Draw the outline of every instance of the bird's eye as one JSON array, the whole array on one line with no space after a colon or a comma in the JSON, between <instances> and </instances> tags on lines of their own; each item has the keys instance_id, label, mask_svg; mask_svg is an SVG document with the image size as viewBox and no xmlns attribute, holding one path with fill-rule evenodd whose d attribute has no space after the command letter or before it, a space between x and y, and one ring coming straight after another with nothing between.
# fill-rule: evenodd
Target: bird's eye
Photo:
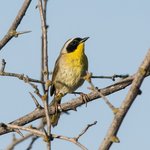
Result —
<instances>
[{"instance_id":1,"label":"bird's eye","mask_svg":"<svg viewBox=\"0 0 150 150\"><path fill-rule=\"evenodd\" d=\"M74 44L74 46L78 44L77 41L73 41L72 44L73 46Z\"/></svg>"},{"instance_id":2,"label":"bird's eye","mask_svg":"<svg viewBox=\"0 0 150 150\"><path fill-rule=\"evenodd\" d=\"M78 40L74 40L70 43L69 44L66 49L67 49L68 54L69 52L73 52L77 47L79 45L79 41Z\"/></svg>"}]
</instances>

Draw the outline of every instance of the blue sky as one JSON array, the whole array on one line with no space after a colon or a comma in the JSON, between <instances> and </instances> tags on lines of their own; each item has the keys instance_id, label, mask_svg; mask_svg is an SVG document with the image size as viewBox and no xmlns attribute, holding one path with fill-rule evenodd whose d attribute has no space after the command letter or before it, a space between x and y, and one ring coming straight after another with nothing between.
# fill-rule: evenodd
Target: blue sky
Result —
<instances>
[{"instance_id":1,"label":"blue sky","mask_svg":"<svg viewBox=\"0 0 150 150\"><path fill-rule=\"evenodd\" d=\"M89 61L89 71L96 75L131 74L135 73L142 61L150 45L150 21L149 17L150 11L149 7L150 5L150 0L128 0L124 1L116 0L111 1L107 0L104 1L100 0L81 0L72 1L68 0L56 1L48 1L47 22L49 26L48 32L49 66L50 71L52 71L56 59L59 54L61 48L65 42L69 38L78 36L81 37L89 36L90 38L86 43L86 51ZM39 13L38 9L35 9L38 1L33 1L17 31L31 30L32 32L28 34L20 36L11 40L0 52L0 59L5 59L7 63L6 67L6 71L10 72L23 73L28 76L39 79L40 77L40 59L41 37L41 30ZM95 121L96 120L99 122L94 126L79 140L90 150L97 150L104 137L113 118L113 115L111 111L101 99L98 100L90 103L89 102L87 108L83 106L79 108L77 112L70 111L70 115L62 115L58 126L51 131L54 133L69 136L76 136L86 125ZM111 150L124 150L137 149L135 150L147 149L150 145L149 140L150 128L150 120L148 116L150 112L149 108L150 104L149 98L150 96L149 91L150 79L146 78L141 88L143 94L138 97L132 106L122 125L118 134L121 143L112 145ZM33 92L33 89L21 81L20 80L8 77L0 77L1 104L0 107L0 122L9 122L36 109L28 92ZM6 0L1 2L0 9L0 40L5 35L15 17L23 2L24 1L16 0L10 1ZM115 106L119 107L129 88L125 89L107 97ZM52 148L56 150L65 149L77 150L79 148L68 142L59 140L55 140L52 144ZM0 149L4 149L11 142L12 134L8 134L0 137ZM95 86L102 88L113 83L112 81L97 79L93 80ZM33 150L45 149L45 145L40 138L33 147ZM25 149L28 145L30 140L16 146L16 150ZM88 94L88 83L86 83L77 91L83 91ZM63 102L75 97L72 95L68 95L63 98Z\"/></svg>"}]
</instances>

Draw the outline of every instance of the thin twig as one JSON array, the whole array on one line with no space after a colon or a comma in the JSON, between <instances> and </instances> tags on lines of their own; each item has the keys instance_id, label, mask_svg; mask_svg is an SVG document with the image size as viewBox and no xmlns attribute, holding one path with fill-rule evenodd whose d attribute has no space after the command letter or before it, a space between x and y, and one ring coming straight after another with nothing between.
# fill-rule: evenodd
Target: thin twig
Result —
<instances>
[{"instance_id":1,"label":"thin twig","mask_svg":"<svg viewBox=\"0 0 150 150\"><path fill-rule=\"evenodd\" d=\"M41 62L42 66L41 70L42 74L41 74L43 81L47 81L49 78L48 62L48 46L47 42L48 44L47 35L47 29L46 18L46 14L47 0L44 1L44 6L43 8L42 0L39 0L38 3L39 10L40 14L41 21L42 35L42 60ZM45 87L44 88L45 90Z\"/></svg>"},{"instance_id":2,"label":"thin twig","mask_svg":"<svg viewBox=\"0 0 150 150\"><path fill-rule=\"evenodd\" d=\"M18 139L13 140L11 144L5 149L7 150L13 150L17 144L18 144L33 136L33 134L31 133L26 134L25 136Z\"/></svg>"},{"instance_id":3,"label":"thin twig","mask_svg":"<svg viewBox=\"0 0 150 150\"><path fill-rule=\"evenodd\" d=\"M31 142L26 150L31 150L34 143L39 137L37 136L35 136L33 137Z\"/></svg>"},{"instance_id":4,"label":"thin twig","mask_svg":"<svg viewBox=\"0 0 150 150\"><path fill-rule=\"evenodd\" d=\"M34 134L32 133L28 133L22 137L17 139L13 137L13 141L12 142L6 149L7 150L13 150L15 147L17 145L31 137L34 136L33 138L36 137L37 139L40 137L32 135ZM35 139L33 139L32 139L31 143L30 143L28 148L26 149L29 150L30 146L31 148L34 141L35 143ZM38 130L42 129L44 125L42 124L44 123L40 123L38 127L37 128Z\"/></svg>"},{"instance_id":5,"label":"thin twig","mask_svg":"<svg viewBox=\"0 0 150 150\"><path fill-rule=\"evenodd\" d=\"M67 137L62 135L58 135L52 134L52 137L55 138L63 140L68 141L72 143L73 143L79 147L83 150L88 150L88 149L74 138Z\"/></svg>"},{"instance_id":6,"label":"thin twig","mask_svg":"<svg viewBox=\"0 0 150 150\"><path fill-rule=\"evenodd\" d=\"M99 150L107 150L111 147L112 143L116 141L116 140L117 136L116 136L119 129L122 123L122 122L127 114L128 111L136 98L139 93L139 90L144 79L146 75L149 70L150 66L150 49L149 49L146 56L145 57L144 61L143 61L138 70L137 73L136 73L130 89L125 99L122 103L112 122L112 123L109 128L107 133L99 148ZM114 138L115 136L116 138Z\"/></svg>"},{"instance_id":7,"label":"thin twig","mask_svg":"<svg viewBox=\"0 0 150 150\"><path fill-rule=\"evenodd\" d=\"M29 93L33 100L36 106L36 108L42 109L40 108L42 108L40 104L39 104L37 100L31 92L29 92Z\"/></svg>"},{"instance_id":8,"label":"thin twig","mask_svg":"<svg viewBox=\"0 0 150 150\"><path fill-rule=\"evenodd\" d=\"M20 130L27 131L33 134L34 135L41 137L45 139L45 133L41 131L40 131L37 129L30 127L25 127L12 124L5 124L7 128L9 128L13 130L15 129Z\"/></svg>"},{"instance_id":9,"label":"thin twig","mask_svg":"<svg viewBox=\"0 0 150 150\"><path fill-rule=\"evenodd\" d=\"M32 83L28 82L29 85L31 85L31 87L35 89L34 93L41 99L42 99L42 95L41 95L37 85L36 85Z\"/></svg>"},{"instance_id":10,"label":"thin twig","mask_svg":"<svg viewBox=\"0 0 150 150\"><path fill-rule=\"evenodd\" d=\"M0 72L4 72L6 64L6 63L5 59L2 59L1 64Z\"/></svg>"},{"instance_id":11,"label":"thin twig","mask_svg":"<svg viewBox=\"0 0 150 150\"><path fill-rule=\"evenodd\" d=\"M75 144L83 150L88 150L86 147L79 142L78 142L80 137L86 133L88 129L97 123L97 121L94 121L94 123L90 124L89 123L85 129L80 132L82 133L79 133L79 135L75 137L71 138L72 137L67 137L65 136L52 134L52 137L55 138L61 139L64 140L71 142Z\"/></svg>"},{"instance_id":12,"label":"thin twig","mask_svg":"<svg viewBox=\"0 0 150 150\"><path fill-rule=\"evenodd\" d=\"M38 135L37 132L35 133L34 129L33 131L32 128L22 127L14 125L9 125L11 124L7 125L6 126L13 129L17 129L16 128L20 130L23 130L31 132L31 133L25 135L25 136L18 139L15 138L15 140L13 140L13 142L8 146L6 150L13 150L13 149L16 145L29 138L33 136L33 134L35 134L38 136L35 136L33 137L31 142L28 147L27 150L30 150L33 144L40 136L39 135L38 137L39 133L38 131ZM55 138L68 141L73 143L80 147L83 150L87 150L87 148L79 142L78 141L81 136L86 133L89 128L97 123L97 121L93 122L95 123L89 124L88 124L86 128L77 136L72 138L61 135L52 134L52 138ZM41 129L42 128L41 124L37 129ZM41 136L41 133L40 134ZM43 133L42 134L43 136Z\"/></svg>"},{"instance_id":13,"label":"thin twig","mask_svg":"<svg viewBox=\"0 0 150 150\"><path fill-rule=\"evenodd\" d=\"M42 58L41 62L42 66L41 70L42 68L41 75L43 77L41 77L45 82L49 80L49 76L48 63L48 50L47 31L46 16L47 0L44 1L44 5L43 7L42 0L39 0L38 3L39 10L40 14L41 21L42 35ZM51 124L49 115L48 104L48 91L49 87L45 85L43 86L44 94L43 99L42 99L44 107L47 123L47 132L49 138L51 134ZM47 149L50 150L51 148L51 144L50 139L47 143Z\"/></svg>"},{"instance_id":14,"label":"thin twig","mask_svg":"<svg viewBox=\"0 0 150 150\"><path fill-rule=\"evenodd\" d=\"M96 78L105 79L110 79L114 81L115 81L116 78L120 78L123 79L129 77L129 75L127 74L123 75L119 75L115 74L112 76L93 76L92 74L91 78L95 78L98 79Z\"/></svg>"},{"instance_id":15,"label":"thin twig","mask_svg":"<svg viewBox=\"0 0 150 150\"><path fill-rule=\"evenodd\" d=\"M83 78L87 81L88 81L88 82L91 86L91 88L90 89L97 93L98 95L99 93L99 95L105 102L113 112L114 113L116 113L118 109L113 106L109 101L106 96L104 96L102 92L100 91L102 90L100 90L94 86L94 85L91 79L92 75L92 73L88 73L87 71L87 75Z\"/></svg>"},{"instance_id":16,"label":"thin twig","mask_svg":"<svg viewBox=\"0 0 150 150\"><path fill-rule=\"evenodd\" d=\"M8 72L0 71L0 76L7 76L17 78L24 81L25 82L31 82L40 83L44 84L45 82L40 80L34 79L24 75L25 74L12 73Z\"/></svg>"},{"instance_id":17,"label":"thin twig","mask_svg":"<svg viewBox=\"0 0 150 150\"><path fill-rule=\"evenodd\" d=\"M15 33L13 33L15 37L17 37L22 34L30 33L32 31L20 31L16 32L15 30Z\"/></svg>"},{"instance_id":18,"label":"thin twig","mask_svg":"<svg viewBox=\"0 0 150 150\"><path fill-rule=\"evenodd\" d=\"M7 33L0 42L0 51L8 42L9 41L16 35L14 34L10 34L15 31L16 31L16 30L24 16L32 0L25 0L16 17L12 24Z\"/></svg>"},{"instance_id":19,"label":"thin twig","mask_svg":"<svg viewBox=\"0 0 150 150\"><path fill-rule=\"evenodd\" d=\"M94 121L94 123L88 124L86 128L76 137L75 137L77 141L82 135L84 135L87 130L94 125L96 125L97 121Z\"/></svg>"}]
</instances>

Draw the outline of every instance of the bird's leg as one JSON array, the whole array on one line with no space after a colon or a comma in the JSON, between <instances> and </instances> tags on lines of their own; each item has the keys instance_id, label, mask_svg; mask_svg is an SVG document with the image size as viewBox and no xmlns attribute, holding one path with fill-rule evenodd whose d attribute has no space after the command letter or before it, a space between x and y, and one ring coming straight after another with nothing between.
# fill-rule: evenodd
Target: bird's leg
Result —
<instances>
[{"instance_id":1,"label":"bird's leg","mask_svg":"<svg viewBox=\"0 0 150 150\"><path fill-rule=\"evenodd\" d=\"M52 104L55 108L56 113L58 113L58 109L61 113L62 109L60 103L61 103L61 99L63 96L63 94L61 93L59 93L55 95L54 99L51 103L51 106Z\"/></svg>"}]
</instances>

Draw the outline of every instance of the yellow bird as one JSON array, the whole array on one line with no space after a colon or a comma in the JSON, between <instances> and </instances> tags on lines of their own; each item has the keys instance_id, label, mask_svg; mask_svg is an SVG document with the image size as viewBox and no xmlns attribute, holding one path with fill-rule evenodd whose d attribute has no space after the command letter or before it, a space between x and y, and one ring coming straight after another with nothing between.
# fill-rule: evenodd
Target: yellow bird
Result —
<instances>
[{"instance_id":1,"label":"yellow bird","mask_svg":"<svg viewBox=\"0 0 150 150\"><path fill-rule=\"evenodd\" d=\"M50 93L51 97L54 93L54 98L51 103L51 106L58 106L61 102L61 98L68 93L72 93L84 83L84 81L83 77L85 76L88 69L88 60L86 54L85 56L84 48L85 42L89 37L82 38L76 37L78 38L73 38L68 40L64 45L57 60L56 61L52 77L52 85L50 91ZM55 114L51 116L51 124L54 126L56 126L58 122L58 120L60 116L60 112L56 112Z\"/></svg>"}]
</instances>

